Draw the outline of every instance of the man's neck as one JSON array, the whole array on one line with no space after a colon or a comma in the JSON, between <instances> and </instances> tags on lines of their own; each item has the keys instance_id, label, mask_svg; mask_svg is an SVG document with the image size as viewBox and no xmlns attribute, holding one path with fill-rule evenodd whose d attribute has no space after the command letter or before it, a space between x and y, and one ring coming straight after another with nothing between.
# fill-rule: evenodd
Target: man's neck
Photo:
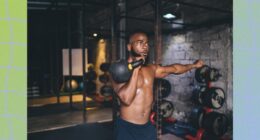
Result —
<instances>
[{"instance_id":1,"label":"man's neck","mask_svg":"<svg viewBox=\"0 0 260 140\"><path fill-rule=\"evenodd\" d=\"M129 56L128 61L129 63L140 60L141 59L143 58L141 57L139 57ZM144 65L144 66L147 65L147 61L146 63L147 58L145 58L144 62L145 60Z\"/></svg>"}]
</instances>

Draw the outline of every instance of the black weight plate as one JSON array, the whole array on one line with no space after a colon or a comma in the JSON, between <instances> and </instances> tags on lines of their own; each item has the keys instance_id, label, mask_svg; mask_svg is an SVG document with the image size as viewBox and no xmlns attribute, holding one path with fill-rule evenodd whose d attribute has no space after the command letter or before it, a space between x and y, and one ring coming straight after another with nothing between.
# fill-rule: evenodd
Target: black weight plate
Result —
<instances>
[{"instance_id":1,"label":"black weight plate","mask_svg":"<svg viewBox=\"0 0 260 140\"><path fill-rule=\"evenodd\" d=\"M101 87L100 92L103 96L111 96L113 93L113 88L111 86L105 85Z\"/></svg>"},{"instance_id":2,"label":"black weight plate","mask_svg":"<svg viewBox=\"0 0 260 140\"><path fill-rule=\"evenodd\" d=\"M160 103L160 108L162 115L163 118L167 118L171 116L174 110L174 106L173 105L170 101L164 100L163 99L161 105Z\"/></svg>"},{"instance_id":3,"label":"black weight plate","mask_svg":"<svg viewBox=\"0 0 260 140\"><path fill-rule=\"evenodd\" d=\"M107 74L103 74L99 76L99 80L103 83L107 83L109 80L109 76Z\"/></svg>"},{"instance_id":4,"label":"black weight plate","mask_svg":"<svg viewBox=\"0 0 260 140\"><path fill-rule=\"evenodd\" d=\"M168 80L164 79L156 79L154 83L155 90L157 87L158 89L157 91L160 93L162 98L164 98L168 97L171 92L171 84Z\"/></svg>"},{"instance_id":5,"label":"black weight plate","mask_svg":"<svg viewBox=\"0 0 260 140\"><path fill-rule=\"evenodd\" d=\"M207 92L205 96L205 99L203 101L205 104L207 106L214 109L218 109L222 107L225 101L226 97L225 98L225 93L223 89L215 87L211 87L213 88L210 88Z\"/></svg>"},{"instance_id":6,"label":"black weight plate","mask_svg":"<svg viewBox=\"0 0 260 140\"><path fill-rule=\"evenodd\" d=\"M195 78L198 82L202 83L206 83L209 79L208 78L210 67L206 65L203 66L203 67L196 69L195 74Z\"/></svg>"},{"instance_id":7,"label":"black weight plate","mask_svg":"<svg viewBox=\"0 0 260 140\"><path fill-rule=\"evenodd\" d=\"M216 136L220 136L224 135L227 131L228 127L228 121L227 117L223 114L216 112L211 112L207 114L206 114L204 118L203 124L203 128L210 133Z\"/></svg>"},{"instance_id":8,"label":"black weight plate","mask_svg":"<svg viewBox=\"0 0 260 140\"><path fill-rule=\"evenodd\" d=\"M110 64L111 63L102 63L100 66L101 71L106 72L109 70Z\"/></svg>"},{"instance_id":9,"label":"black weight plate","mask_svg":"<svg viewBox=\"0 0 260 140\"><path fill-rule=\"evenodd\" d=\"M209 81L217 81L219 79L220 75L219 70L215 69L216 68L211 68L209 72Z\"/></svg>"}]
</instances>

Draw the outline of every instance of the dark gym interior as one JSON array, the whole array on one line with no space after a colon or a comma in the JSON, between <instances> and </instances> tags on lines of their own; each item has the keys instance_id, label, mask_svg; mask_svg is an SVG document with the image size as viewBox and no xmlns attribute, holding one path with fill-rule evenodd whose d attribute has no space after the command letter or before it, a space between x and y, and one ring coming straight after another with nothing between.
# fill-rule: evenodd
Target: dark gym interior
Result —
<instances>
[{"instance_id":1,"label":"dark gym interior","mask_svg":"<svg viewBox=\"0 0 260 140\"><path fill-rule=\"evenodd\" d=\"M153 84L158 90L154 90L155 94L160 94L156 110L164 113L160 118L155 120L160 122L162 126L158 130L161 140L233 140L233 130L233 26L233 0L228 0L27 0L28 13L28 78L28 140L113 140L113 122L118 115L119 104L112 88L111 82L108 77L108 69L110 64L120 59L126 59L128 55L127 46L129 36L133 31L142 30L148 34L150 50L148 56L148 63L155 63L165 65L177 63L184 64L190 64L199 58L206 63L202 68L190 71L184 74L176 75L170 75L163 79L159 79Z\"/></svg>"}]
</instances>

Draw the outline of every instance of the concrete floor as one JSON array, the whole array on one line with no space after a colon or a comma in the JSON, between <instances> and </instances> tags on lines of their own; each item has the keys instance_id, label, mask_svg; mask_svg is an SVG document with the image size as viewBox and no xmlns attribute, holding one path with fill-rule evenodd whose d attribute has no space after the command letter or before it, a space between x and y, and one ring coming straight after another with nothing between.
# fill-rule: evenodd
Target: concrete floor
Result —
<instances>
[{"instance_id":1,"label":"concrete floor","mask_svg":"<svg viewBox=\"0 0 260 140\"><path fill-rule=\"evenodd\" d=\"M87 105L87 111L84 115L82 100L83 98L81 94L77 94L72 96L73 102L73 108L75 109L70 109L69 102L69 96L60 96L60 101L59 105L57 102L58 100L56 96L50 97L42 97L32 98L28 99L28 133L39 132L58 129L73 126L80 124L97 122L110 121L112 120L112 108L102 107L102 104L94 101L93 98L86 97Z\"/></svg>"},{"instance_id":2,"label":"concrete floor","mask_svg":"<svg viewBox=\"0 0 260 140\"><path fill-rule=\"evenodd\" d=\"M39 132L43 131L59 129L63 128L77 125L85 123L84 122L84 116L86 119L86 123L101 122L112 121L112 109L110 108L98 108L100 109L95 109L87 111L87 114L84 114L83 111L70 111L62 113L56 114L46 115L38 116L28 117L28 133Z\"/></svg>"}]
</instances>

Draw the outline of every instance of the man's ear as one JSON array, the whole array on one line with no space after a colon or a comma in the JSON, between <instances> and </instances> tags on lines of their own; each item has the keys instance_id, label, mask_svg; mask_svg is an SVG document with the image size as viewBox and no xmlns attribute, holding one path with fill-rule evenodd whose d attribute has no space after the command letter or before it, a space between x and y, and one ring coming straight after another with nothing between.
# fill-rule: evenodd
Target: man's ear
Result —
<instances>
[{"instance_id":1,"label":"man's ear","mask_svg":"<svg viewBox=\"0 0 260 140\"><path fill-rule=\"evenodd\" d=\"M127 45L127 49L130 53L131 49L131 44L128 43Z\"/></svg>"}]
</instances>

